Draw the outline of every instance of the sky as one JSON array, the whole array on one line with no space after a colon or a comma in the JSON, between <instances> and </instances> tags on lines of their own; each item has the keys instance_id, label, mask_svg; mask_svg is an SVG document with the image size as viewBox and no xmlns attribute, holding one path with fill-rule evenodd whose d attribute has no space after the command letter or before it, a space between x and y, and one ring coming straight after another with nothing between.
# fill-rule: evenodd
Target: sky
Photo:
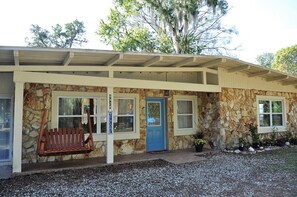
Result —
<instances>
[{"instance_id":1,"label":"sky","mask_svg":"<svg viewBox=\"0 0 297 197\"><path fill-rule=\"evenodd\" d=\"M25 37L30 37L30 28L31 24L37 24L43 28L49 29L56 24L64 25L77 19L84 22L88 43L81 48L96 49L112 49L104 44L99 41L99 36L95 33L98 28L100 20L106 20L110 9L113 5L111 0L88 0L84 1L78 0L53 0L49 1L33 0L2 0L0 6L0 46L26 46ZM239 46L238 50L231 52L238 58L248 62L255 63L256 56L266 52L270 52L274 53L280 49L297 44L297 0L228 0L230 10L223 20L223 23L229 26L233 26L238 30L238 35L233 38L232 46Z\"/></svg>"}]
</instances>

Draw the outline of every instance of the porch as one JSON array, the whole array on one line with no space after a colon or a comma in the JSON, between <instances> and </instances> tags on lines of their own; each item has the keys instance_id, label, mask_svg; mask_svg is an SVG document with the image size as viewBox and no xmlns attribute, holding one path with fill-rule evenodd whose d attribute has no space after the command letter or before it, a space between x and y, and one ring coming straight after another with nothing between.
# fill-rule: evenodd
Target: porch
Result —
<instances>
[{"instance_id":1,"label":"porch","mask_svg":"<svg viewBox=\"0 0 297 197\"><path fill-rule=\"evenodd\" d=\"M101 167L111 165L115 165L131 163L135 163L145 161L159 160L163 160L173 164L180 164L193 162L205 160L209 156L219 153L221 151L207 149L199 153L195 152L194 148L192 149L187 149L170 151L156 152L138 154L128 155L118 155L114 157L114 164L106 164L106 157L91 158L85 159L81 159L62 161L46 162L36 163L32 163L22 164L22 173L17 173L14 175L23 175L39 173L43 173L59 171L70 169L83 169L88 168Z\"/></svg>"}]
</instances>

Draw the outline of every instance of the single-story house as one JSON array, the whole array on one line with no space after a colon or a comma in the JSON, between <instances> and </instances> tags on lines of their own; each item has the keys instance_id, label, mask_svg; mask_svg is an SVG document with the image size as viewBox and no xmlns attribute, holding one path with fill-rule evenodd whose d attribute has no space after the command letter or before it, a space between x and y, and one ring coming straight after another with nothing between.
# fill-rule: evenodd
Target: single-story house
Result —
<instances>
[{"instance_id":1,"label":"single-story house","mask_svg":"<svg viewBox=\"0 0 297 197\"><path fill-rule=\"evenodd\" d=\"M223 56L193 55L159 54L80 49L37 48L0 46L0 165L11 165L14 173L21 172L22 163L44 162L95 157L106 157L106 163L113 163L114 155L123 154L135 154L153 151L171 150L191 148L193 144L193 135L198 131L203 131L208 139L213 142L214 148L220 149L233 146L238 141L238 137L248 133L246 125L250 123L257 125L258 132L262 134L271 132L271 128L276 128L279 132L297 128L297 77L259 66L254 64ZM36 154L39 134L44 108L48 108L45 128L76 127L82 127L87 124L86 108L91 111L94 144L95 148L92 152L85 154L59 155L40 157Z\"/></svg>"}]
</instances>

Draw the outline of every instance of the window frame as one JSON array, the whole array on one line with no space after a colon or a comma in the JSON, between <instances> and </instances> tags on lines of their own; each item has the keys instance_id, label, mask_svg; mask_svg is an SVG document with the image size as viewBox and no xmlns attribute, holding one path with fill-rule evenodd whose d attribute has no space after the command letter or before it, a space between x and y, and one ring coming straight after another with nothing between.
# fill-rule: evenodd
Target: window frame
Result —
<instances>
[{"instance_id":1,"label":"window frame","mask_svg":"<svg viewBox=\"0 0 297 197\"><path fill-rule=\"evenodd\" d=\"M173 109L174 115L173 119L174 123L174 136L180 136L189 135L193 135L197 133L197 129L198 117L198 107L197 103L198 97L194 95L174 95L173 98ZM191 128L184 128L180 129L178 126L178 116L177 109L178 107L177 102L180 101L190 101L192 102L193 116L193 127Z\"/></svg>"},{"instance_id":2,"label":"window frame","mask_svg":"<svg viewBox=\"0 0 297 197\"><path fill-rule=\"evenodd\" d=\"M97 99L104 98L106 101L107 94L105 93L93 92L84 92L64 91L53 91L52 94L52 99L51 128L57 128L58 126L58 122L59 114L58 116L59 98L62 97L86 98L92 98ZM114 140L139 139L140 137L140 132L139 109L139 96L138 94L134 94L124 93L126 94L118 93L114 93L113 95L113 99L133 99L134 101L134 131L132 132L114 132ZM94 142L95 141L106 141L106 133L93 133ZM100 106L98 101L97 108L97 119L98 123L97 126L97 131L100 131L101 119Z\"/></svg>"},{"instance_id":3,"label":"window frame","mask_svg":"<svg viewBox=\"0 0 297 197\"><path fill-rule=\"evenodd\" d=\"M276 128L278 132L281 132L286 131L286 109L286 102L284 97L270 96L258 96L256 97L257 111L257 117L258 133L268 133L272 132L272 128ZM282 114L283 118L283 122L281 126L272 126L272 115L275 114ZM269 101L270 111L269 113L260 113L259 102L261 101ZM273 113L272 110L272 101L281 101L282 103L282 113ZM270 118L270 125L268 126L260 126L260 114L269 114Z\"/></svg>"}]
</instances>

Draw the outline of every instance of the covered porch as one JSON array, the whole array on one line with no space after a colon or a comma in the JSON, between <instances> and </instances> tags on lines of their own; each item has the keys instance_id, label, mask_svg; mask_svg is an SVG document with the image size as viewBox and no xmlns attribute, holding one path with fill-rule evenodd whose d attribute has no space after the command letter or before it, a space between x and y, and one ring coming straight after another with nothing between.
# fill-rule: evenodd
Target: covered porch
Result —
<instances>
[{"instance_id":1,"label":"covered porch","mask_svg":"<svg viewBox=\"0 0 297 197\"><path fill-rule=\"evenodd\" d=\"M55 91L63 90L77 92L81 86L83 90L101 88L102 97L107 101L106 109L108 113L106 134L97 136L97 140L107 142L104 146L106 150L105 157L107 164L114 163L114 141L118 140L146 138L146 98L162 98L166 102L171 102L171 107L166 112L171 124L164 125L165 135L184 140L181 136L193 134L194 130L184 133L175 132L176 122L176 113L173 108L173 100L183 100L178 95L201 97L207 98L210 103L201 101L199 110L203 111L203 106L213 106L210 102L217 102L218 95L221 91L222 83L226 83L226 78L221 76L228 76L232 79L232 73L241 72L251 77L264 77L266 81L277 80L282 80L284 84L291 85L296 83L295 78L251 64L230 58L219 56L206 56L153 54L139 53L127 53L112 51L73 49L43 49L20 47L1 47L0 53L1 57L0 66L0 73L13 74L14 90L14 118L12 158L13 172L22 172L23 154L27 152L23 149L24 115L24 90L31 84L43 85ZM135 120L136 130L132 135L117 137L114 133L113 122L113 97L120 92L122 96L127 93L134 93L139 94L142 100L135 96L135 100L139 100L139 106L135 106L141 111ZM170 142L164 144L165 150L170 150L169 146ZM35 95L44 96L39 90ZM40 103L41 108L46 103ZM31 151L37 149L34 145ZM139 153L146 151L145 147ZM57 110L52 107L52 111ZM216 134L220 136L220 131ZM219 118L217 114L215 118Z\"/></svg>"}]
</instances>

